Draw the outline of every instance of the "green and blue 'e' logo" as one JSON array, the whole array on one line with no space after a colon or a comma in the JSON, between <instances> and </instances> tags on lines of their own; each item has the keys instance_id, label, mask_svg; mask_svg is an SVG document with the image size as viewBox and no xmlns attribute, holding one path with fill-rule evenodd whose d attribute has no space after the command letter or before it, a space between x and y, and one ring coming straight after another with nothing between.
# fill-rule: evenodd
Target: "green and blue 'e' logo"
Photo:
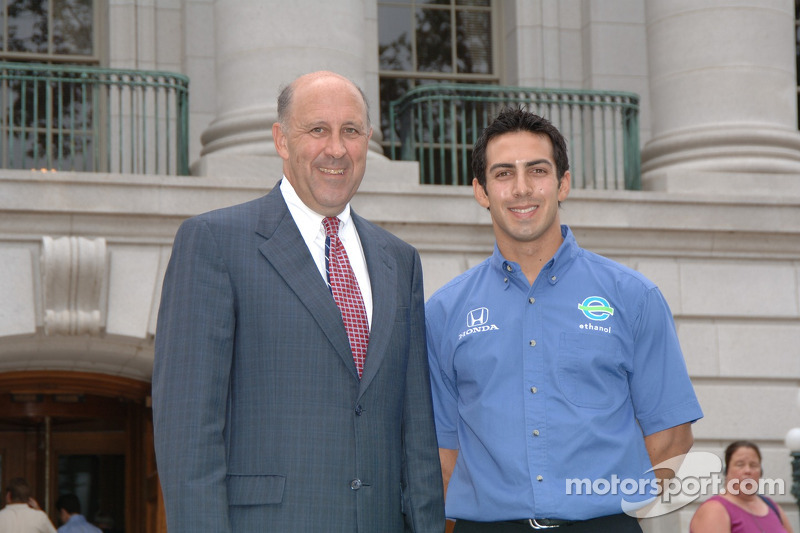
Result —
<instances>
[{"instance_id":1,"label":"green and blue 'e' logo","mask_svg":"<svg viewBox=\"0 0 800 533\"><path fill-rule=\"evenodd\" d=\"M585 316L591 320L599 321L603 321L607 319L614 313L614 309L610 306L608 301L604 298L596 296L587 297L581 304L578 304L578 308L583 312Z\"/></svg>"}]
</instances>

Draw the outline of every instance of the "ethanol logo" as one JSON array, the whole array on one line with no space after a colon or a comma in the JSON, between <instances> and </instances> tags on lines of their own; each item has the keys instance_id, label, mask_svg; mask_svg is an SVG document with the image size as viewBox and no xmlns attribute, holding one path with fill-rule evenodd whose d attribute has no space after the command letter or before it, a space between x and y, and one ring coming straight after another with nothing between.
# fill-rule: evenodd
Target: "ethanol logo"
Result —
<instances>
[{"instance_id":1,"label":"ethanol logo","mask_svg":"<svg viewBox=\"0 0 800 533\"><path fill-rule=\"evenodd\" d=\"M606 299L598 296L592 296L585 299L578 307L588 319L598 321L604 321L614 314L614 310Z\"/></svg>"}]
</instances>

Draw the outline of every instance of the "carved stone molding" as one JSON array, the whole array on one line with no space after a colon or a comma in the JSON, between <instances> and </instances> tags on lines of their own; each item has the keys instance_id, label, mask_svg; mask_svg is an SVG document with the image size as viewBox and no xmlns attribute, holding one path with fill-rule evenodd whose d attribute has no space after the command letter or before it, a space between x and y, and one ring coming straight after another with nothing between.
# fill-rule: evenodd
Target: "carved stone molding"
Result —
<instances>
[{"instance_id":1,"label":"carved stone molding","mask_svg":"<svg viewBox=\"0 0 800 533\"><path fill-rule=\"evenodd\" d=\"M108 259L105 238L89 239L81 237L65 237L55 238L44 236L42 245L42 283L44 303L44 327L46 335L60 334L65 335L98 335L103 325L103 301Z\"/></svg>"}]
</instances>

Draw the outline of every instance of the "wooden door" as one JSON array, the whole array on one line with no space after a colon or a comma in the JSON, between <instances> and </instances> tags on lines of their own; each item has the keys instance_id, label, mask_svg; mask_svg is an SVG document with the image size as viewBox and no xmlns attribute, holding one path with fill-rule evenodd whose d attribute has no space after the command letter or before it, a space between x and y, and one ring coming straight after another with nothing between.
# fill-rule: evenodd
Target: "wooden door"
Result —
<instances>
[{"instance_id":1,"label":"wooden door","mask_svg":"<svg viewBox=\"0 0 800 533\"><path fill-rule=\"evenodd\" d=\"M60 525L54 505L59 495L68 492L76 494L81 502L82 512L90 522L103 521L104 531L111 533L159 533L158 525L163 519L163 506L157 489L153 499L151 487L158 484L153 457L151 416L147 401L148 385L137 382L120 383L119 378L63 372L57 375L37 373L20 373L16 380L0 373L0 479L4 488L13 477L24 477L32 487L34 496L56 526Z\"/></svg>"}]
</instances>

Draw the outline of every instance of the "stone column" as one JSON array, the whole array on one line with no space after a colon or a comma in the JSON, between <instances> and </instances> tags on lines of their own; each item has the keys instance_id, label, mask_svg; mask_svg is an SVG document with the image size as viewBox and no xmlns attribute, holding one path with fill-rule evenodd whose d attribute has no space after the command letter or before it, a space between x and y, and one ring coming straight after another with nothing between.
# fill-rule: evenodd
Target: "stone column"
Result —
<instances>
[{"instance_id":1,"label":"stone column","mask_svg":"<svg viewBox=\"0 0 800 533\"><path fill-rule=\"evenodd\" d=\"M334 1L300 0L269 2L262 0L217 0L214 4L216 52L217 115L202 135L202 155L216 154L233 155L276 155L270 130L277 117L277 96L280 88L302 74L317 70L331 70L350 78L368 92L373 124L378 124L377 80L365 80L372 55L377 56L377 50L368 50L366 44L377 39L369 39L364 27L369 5L376 0L338 0Z\"/></svg>"},{"instance_id":2,"label":"stone column","mask_svg":"<svg viewBox=\"0 0 800 533\"><path fill-rule=\"evenodd\" d=\"M645 0L653 138L645 145L642 156L645 188L672 188L666 182L673 180L692 182L721 174L800 174L800 135L797 130L797 105L794 48L794 4L789 0Z\"/></svg>"}]
</instances>

